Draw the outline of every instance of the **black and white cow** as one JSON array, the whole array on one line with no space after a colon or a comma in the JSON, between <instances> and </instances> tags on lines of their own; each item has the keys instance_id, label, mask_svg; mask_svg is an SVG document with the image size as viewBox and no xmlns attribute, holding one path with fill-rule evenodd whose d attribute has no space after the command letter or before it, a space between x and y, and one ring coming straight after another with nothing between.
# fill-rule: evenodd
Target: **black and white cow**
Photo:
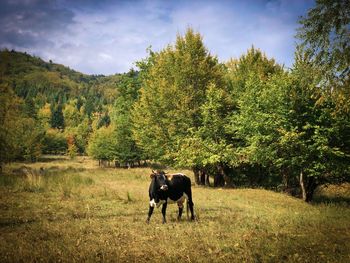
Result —
<instances>
[{"instance_id":1,"label":"black and white cow","mask_svg":"<svg viewBox=\"0 0 350 263\"><path fill-rule=\"evenodd\" d=\"M177 203L179 210L178 216L178 220L180 220L182 215L183 209L183 204L186 199L187 201L187 214L189 209L191 213L191 220L194 220L194 216L192 196L191 187L191 180L186 175L179 173L170 175L166 174L162 171L152 171L152 174L150 176L152 181L149 188L149 192L150 202L148 215L147 222L149 223L152 214L155 207L160 207L162 204L162 209L163 223L166 223L166 209L168 203Z\"/></svg>"}]
</instances>

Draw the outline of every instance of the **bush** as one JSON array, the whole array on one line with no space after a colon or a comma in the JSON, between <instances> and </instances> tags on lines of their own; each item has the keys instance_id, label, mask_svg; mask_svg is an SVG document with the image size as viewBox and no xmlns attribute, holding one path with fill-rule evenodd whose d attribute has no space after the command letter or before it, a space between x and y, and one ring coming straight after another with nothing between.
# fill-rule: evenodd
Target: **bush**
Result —
<instances>
[{"instance_id":1,"label":"bush","mask_svg":"<svg viewBox=\"0 0 350 263\"><path fill-rule=\"evenodd\" d=\"M68 147L65 135L60 131L57 129L48 129L46 133L43 140L43 149L42 149L44 154L62 154L66 153Z\"/></svg>"}]
</instances>

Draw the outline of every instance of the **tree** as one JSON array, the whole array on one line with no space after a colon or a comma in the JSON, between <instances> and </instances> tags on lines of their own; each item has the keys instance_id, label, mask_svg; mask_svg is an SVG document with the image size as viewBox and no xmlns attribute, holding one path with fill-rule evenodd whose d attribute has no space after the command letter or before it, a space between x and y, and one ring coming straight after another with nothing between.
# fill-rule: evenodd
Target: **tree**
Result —
<instances>
[{"instance_id":1,"label":"tree","mask_svg":"<svg viewBox=\"0 0 350 263\"><path fill-rule=\"evenodd\" d=\"M63 113L64 125L66 127L76 127L81 123L83 116L82 117L82 112L79 111L77 104L77 99L72 99L74 100L70 100L66 103L62 112Z\"/></svg>"},{"instance_id":2,"label":"tree","mask_svg":"<svg viewBox=\"0 0 350 263\"><path fill-rule=\"evenodd\" d=\"M61 103L56 104L58 105L52 104L51 105L51 127L54 128L63 129L64 127L64 117L62 109L63 107Z\"/></svg>"},{"instance_id":3,"label":"tree","mask_svg":"<svg viewBox=\"0 0 350 263\"><path fill-rule=\"evenodd\" d=\"M17 153L16 159L22 159L33 162L37 161L40 156L42 152L42 143L44 131L40 126L37 121L31 118L25 117L21 117L19 122L17 123L15 136L16 146L18 150L18 155Z\"/></svg>"},{"instance_id":4,"label":"tree","mask_svg":"<svg viewBox=\"0 0 350 263\"><path fill-rule=\"evenodd\" d=\"M115 159L117 161L120 163L124 163L131 164L136 161L140 161L141 159L145 159L140 149L137 145L132 135L133 121L131 114L131 109L138 98L139 93L140 85L139 79L137 74L134 70L130 70L128 73L122 76L117 84L118 96L114 104L112 121L115 129L114 134L114 138L116 146Z\"/></svg>"},{"instance_id":5,"label":"tree","mask_svg":"<svg viewBox=\"0 0 350 263\"><path fill-rule=\"evenodd\" d=\"M150 53L149 61L142 64L144 72L141 67L141 84L140 97L134 106L132 114L134 123L133 135L137 143L150 158L169 164L174 164L177 157L180 153L179 149L181 141L185 138L190 135L189 129L198 129L202 121L200 112L200 108L205 101L206 91L210 84L220 87L223 85L224 68L218 62L216 57L212 57L202 42L202 38L199 33L195 33L192 29L188 29L186 33L183 37L178 35L174 46L170 45L158 53Z\"/></svg>"},{"instance_id":6,"label":"tree","mask_svg":"<svg viewBox=\"0 0 350 263\"><path fill-rule=\"evenodd\" d=\"M63 132L57 129L53 129L51 128L46 130L42 143L43 147L42 149L44 154L62 154L66 153L67 149L67 141L65 136Z\"/></svg>"},{"instance_id":7,"label":"tree","mask_svg":"<svg viewBox=\"0 0 350 263\"><path fill-rule=\"evenodd\" d=\"M0 114L0 165L18 159L34 161L41 155L41 139L43 136L43 131L35 120L27 116L25 109L24 101L18 98L10 87L4 84L0 84L0 103L1 107Z\"/></svg>"},{"instance_id":8,"label":"tree","mask_svg":"<svg viewBox=\"0 0 350 263\"><path fill-rule=\"evenodd\" d=\"M35 119L37 118L36 107L34 103L34 102L33 98L27 97L24 101L23 111L25 115L31 118Z\"/></svg>"},{"instance_id":9,"label":"tree","mask_svg":"<svg viewBox=\"0 0 350 263\"><path fill-rule=\"evenodd\" d=\"M0 166L7 162L12 161L16 157L17 153L15 150L19 147L16 142L16 127L20 121L19 117L20 113L21 106L23 102L17 97L9 86L5 84L0 84L0 127L1 125L0 134Z\"/></svg>"},{"instance_id":10,"label":"tree","mask_svg":"<svg viewBox=\"0 0 350 263\"><path fill-rule=\"evenodd\" d=\"M298 140L299 152L294 154L298 156L297 169L300 173L299 178L303 199L311 202L313 193L317 186L327 183L338 183L350 181L350 153L349 149L350 141L349 133L350 129L350 116L344 112L341 114L335 114L337 104L331 97L327 96L327 91L319 87L322 72L317 65L312 64L308 55L300 51L296 56L296 61L292 73L293 84L291 88L292 96L289 97L291 107L289 121L295 129L299 136Z\"/></svg>"},{"instance_id":11,"label":"tree","mask_svg":"<svg viewBox=\"0 0 350 263\"><path fill-rule=\"evenodd\" d=\"M225 127L227 135L230 139L230 143L234 146L234 153L229 163L231 167L235 168L240 175L239 178L232 178L238 183L248 182L250 185L257 184L261 185L264 180L270 180L266 173L267 160L262 160L263 157L268 157L272 152L259 145L258 141L267 140L263 136L266 130L276 127L275 122L267 122L268 113L275 114L269 108L274 101L273 99L264 105L261 104L260 98L263 94L268 99L267 91L273 90L266 85L275 75L284 76L283 68L272 59L266 57L264 53L258 49L252 47L238 59L232 59L227 63L228 73L228 78L230 82L231 105L231 110L227 119ZM267 113L262 113L262 108L270 111ZM277 99L276 103L281 101ZM258 135L261 135L258 140ZM265 153L261 152L265 150Z\"/></svg>"},{"instance_id":12,"label":"tree","mask_svg":"<svg viewBox=\"0 0 350 263\"><path fill-rule=\"evenodd\" d=\"M37 117L40 124L45 130L48 130L51 126L51 117L52 119L51 112L51 107L49 103L45 103L45 105L38 110Z\"/></svg>"},{"instance_id":13,"label":"tree","mask_svg":"<svg viewBox=\"0 0 350 263\"><path fill-rule=\"evenodd\" d=\"M253 46L247 50L247 53L242 55L239 59L233 59L229 60L226 64L228 71L228 77L231 83L232 91L232 96L239 100L240 95L246 91L246 86L247 82L253 74L257 79L264 81L268 80L269 77L274 74L283 72L283 67L276 63L276 61L272 58L268 58L261 50L256 48Z\"/></svg>"},{"instance_id":14,"label":"tree","mask_svg":"<svg viewBox=\"0 0 350 263\"><path fill-rule=\"evenodd\" d=\"M306 201L310 201L317 186L326 183L343 182L349 180L349 138L348 134L350 118L334 114L335 103L317 86L321 77L318 68L314 65L301 53L296 53L296 62L291 73L277 73L271 76L265 81L253 75L247 80L245 92L241 94L238 104L239 112L232 117L230 126L232 132L242 142L237 152L240 159L252 165L258 165L270 172L263 174L270 186L282 182L286 188L299 184L302 197Z\"/></svg>"},{"instance_id":15,"label":"tree","mask_svg":"<svg viewBox=\"0 0 350 263\"><path fill-rule=\"evenodd\" d=\"M71 158L69 159L74 159L76 157L78 149L76 146L75 140L76 142L74 135L68 135L67 138L67 146L68 144L67 155Z\"/></svg>"},{"instance_id":16,"label":"tree","mask_svg":"<svg viewBox=\"0 0 350 263\"><path fill-rule=\"evenodd\" d=\"M226 91L210 84L206 92L206 102L200 107L201 111L202 125L196 129L191 129L191 133L181 143L180 153L176 160L180 166L195 167L195 179L198 184L205 184L209 185L209 176L211 173L214 177L214 186L222 186L225 184L230 185L231 183L228 177L224 172L224 168L228 166L232 162L235 157L232 145L225 130L225 124L227 120L227 116L231 112L230 105L227 100L228 95Z\"/></svg>"},{"instance_id":17,"label":"tree","mask_svg":"<svg viewBox=\"0 0 350 263\"><path fill-rule=\"evenodd\" d=\"M76 129L75 135L76 143L77 148L78 146L78 151L83 154L84 153L86 153L86 149L88 144L88 140L92 130L90 123L89 118L86 116L81 122Z\"/></svg>"},{"instance_id":18,"label":"tree","mask_svg":"<svg viewBox=\"0 0 350 263\"><path fill-rule=\"evenodd\" d=\"M108 161L108 162L114 160L116 144L115 145L114 134L114 127L111 125L107 127L101 127L101 128L94 131L90 137L87 149L88 154L94 158L95 159L99 160L99 164L101 164L101 162Z\"/></svg>"},{"instance_id":19,"label":"tree","mask_svg":"<svg viewBox=\"0 0 350 263\"><path fill-rule=\"evenodd\" d=\"M301 26L298 31L297 37L301 40L300 46L305 50L305 52L311 55L312 63L314 63L322 70L323 78L322 86L326 87L328 91L336 101L338 110L350 111L349 97L350 99L350 81L349 77L350 71L350 2L347 0L317 0L315 7L309 10L307 16L302 18L300 21Z\"/></svg>"}]
</instances>

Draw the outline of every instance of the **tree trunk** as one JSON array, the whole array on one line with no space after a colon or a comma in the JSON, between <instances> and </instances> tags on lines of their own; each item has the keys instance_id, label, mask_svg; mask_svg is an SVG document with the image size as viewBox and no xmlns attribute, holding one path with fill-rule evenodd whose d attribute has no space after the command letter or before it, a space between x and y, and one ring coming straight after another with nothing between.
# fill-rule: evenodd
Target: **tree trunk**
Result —
<instances>
[{"instance_id":1,"label":"tree trunk","mask_svg":"<svg viewBox=\"0 0 350 263\"><path fill-rule=\"evenodd\" d=\"M303 200L306 201L306 191L304 182L304 178L303 171L300 172L299 181L301 189L302 197Z\"/></svg>"},{"instance_id":2,"label":"tree trunk","mask_svg":"<svg viewBox=\"0 0 350 263\"><path fill-rule=\"evenodd\" d=\"M225 174L224 177L225 185L228 187L234 187L234 185L233 181L231 177Z\"/></svg>"},{"instance_id":3,"label":"tree trunk","mask_svg":"<svg viewBox=\"0 0 350 263\"><path fill-rule=\"evenodd\" d=\"M312 201L313 196L314 192L317 187L317 184L315 178L311 176L312 177L305 177L302 171L301 170L299 180L302 194L302 198L305 202L309 202Z\"/></svg>"},{"instance_id":4,"label":"tree trunk","mask_svg":"<svg viewBox=\"0 0 350 263\"><path fill-rule=\"evenodd\" d=\"M217 168L217 172L214 178L214 187L220 187L225 186L225 182L224 177L225 175L224 170L222 165L218 165Z\"/></svg>"},{"instance_id":5,"label":"tree trunk","mask_svg":"<svg viewBox=\"0 0 350 263\"><path fill-rule=\"evenodd\" d=\"M205 175L205 184L206 186L210 186L209 175L209 174L204 171Z\"/></svg>"},{"instance_id":6,"label":"tree trunk","mask_svg":"<svg viewBox=\"0 0 350 263\"><path fill-rule=\"evenodd\" d=\"M197 185L200 185L199 170L198 168L194 167L193 170L195 182Z\"/></svg>"},{"instance_id":7,"label":"tree trunk","mask_svg":"<svg viewBox=\"0 0 350 263\"><path fill-rule=\"evenodd\" d=\"M206 175L204 170L202 169L200 169L199 172L200 179L200 183L201 185L205 185L205 179Z\"/></svg>"},{"instance_id":8,"label":"tree trunk","mask_svg":"<svg viewBox=\"0 0 350 263\"><path fill-rule=\"evenodd\" d=\"M282 180L284 191L288 191L289 187L289 175L286 169L282 169Z\"/></svg>"}]
</instances>

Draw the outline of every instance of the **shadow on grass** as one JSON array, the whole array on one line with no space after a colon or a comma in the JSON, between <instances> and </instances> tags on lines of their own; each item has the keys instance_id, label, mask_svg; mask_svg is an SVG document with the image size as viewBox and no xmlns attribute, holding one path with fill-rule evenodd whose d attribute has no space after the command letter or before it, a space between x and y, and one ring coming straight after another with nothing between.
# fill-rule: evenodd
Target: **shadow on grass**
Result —
<instances>
[{"instance_id":1,"label":"shadow on grass","mask_svg":"<svg viewBox=\"0 0 350 263\"><path fill-rule=\"evenodd\" d=\"M350 197L338 196L317 196L316 198L315 196L312 202L312 203L317 204L325 203L330 204L330 203L335 204L345 204L346 206L350 206Z\"/></svg>"},{"instance_id":2,"label":"shadow on grass","mask_svg":"<svg viewBox=\"0 0 350 263\"><path fill-rule=\"evenodd\" d=\"M65 155L45 155L41 156L38 160L38 162L41 162L46 163L55 161L68 160L68 157Z\"/></svg>"},{"instance_id":3,"label":"shadow on grass","mask_svg":"<svg viewBox=\"0 0 350 263\"><path fill-rule=\"evenodd\" d=\"M77 173L86 171L86 168L79 167L77 168L70 166L64 168L56 166L53 166L46 168L41 171L41 175L53 175L58 174Z\"/></svg>"},{"instance_id":4,"label":"shadow on grass","mask_svg":"<svg viewBox=\"0 0 350 263\"><path fill-rule=\"evenodd\" d=\"M13 219L1 219L0 222L0 230L1 228L12 227L19 226L24 224L28 224L36 222L36 220L34 219L21 219L15 218Z\"/></svg>"}]
</instances>

